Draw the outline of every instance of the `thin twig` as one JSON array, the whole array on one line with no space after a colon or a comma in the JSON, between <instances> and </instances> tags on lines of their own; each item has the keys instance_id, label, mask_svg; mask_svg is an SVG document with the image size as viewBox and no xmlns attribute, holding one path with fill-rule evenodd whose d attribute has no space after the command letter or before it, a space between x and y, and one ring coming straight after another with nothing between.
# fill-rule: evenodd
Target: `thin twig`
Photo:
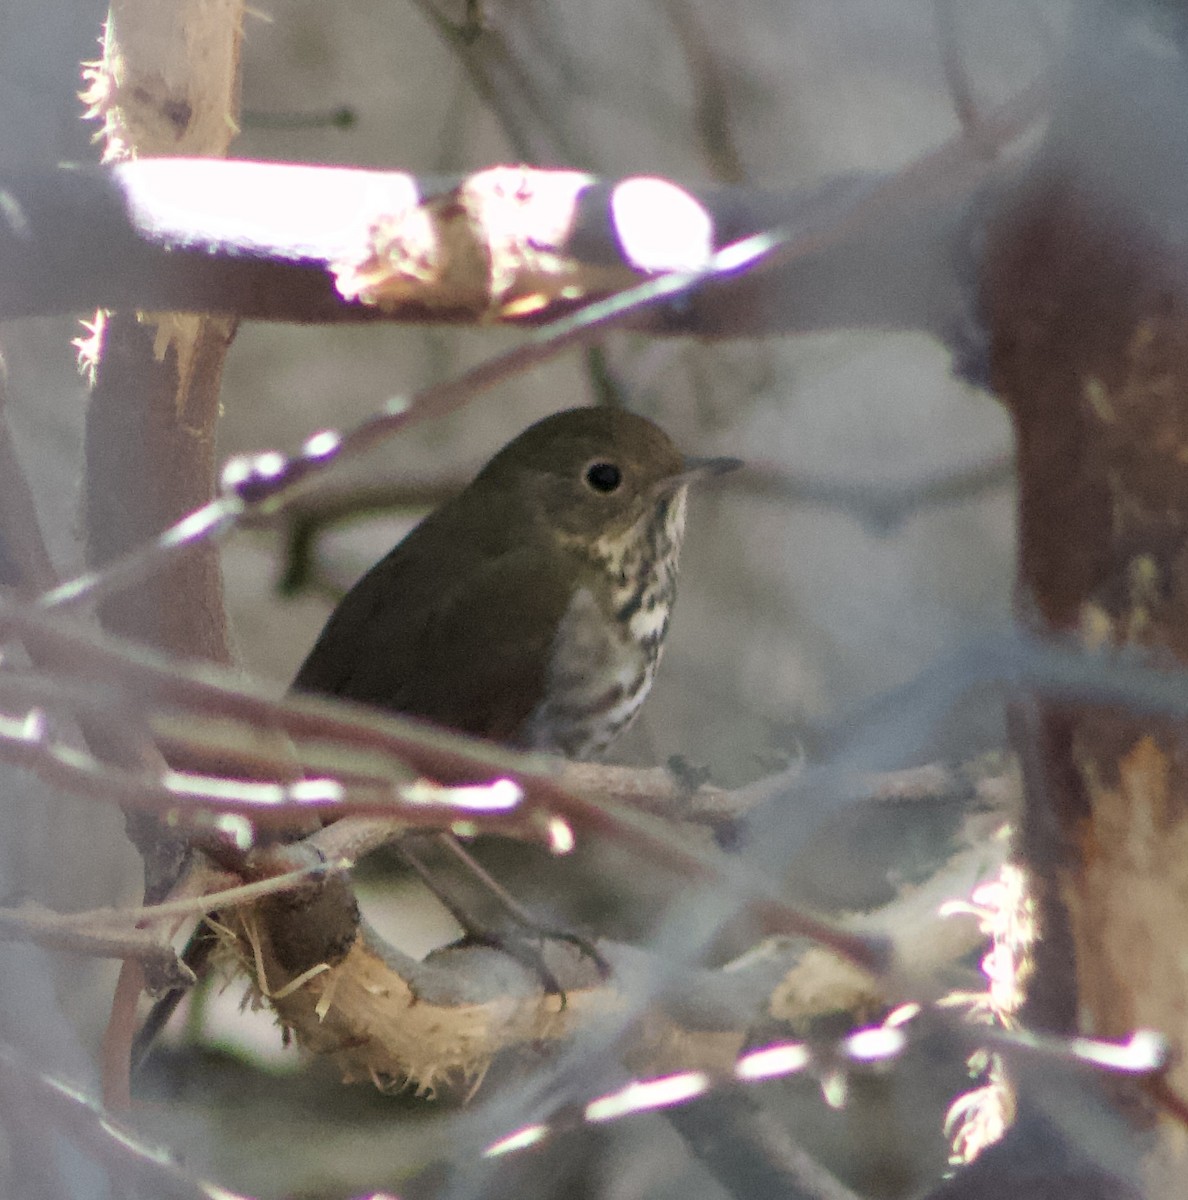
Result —
<instances>
[{"instance_id":1,"label":"thin twig","mask_svg":"<svg viewBox=\"0 0 1188 1200\"><path fill-rule=\"evenodd\" d=\"M40 1071L21 1058L11 1047L0 1046L0 1089L7 1100L0 1110L17 1108L37 1113L46 1130L58 1130L90 1156L104 1163L119 1184L117 1191L124 1195L139 1195L142 1188L158 1200L249 1200L236 1193L192 1176L178 1165L166 1151L146 1144L135 1133L118 1125L100 1106L73 1086ZM44 1143L47 1155L52 1153L52 1140Z\"/></svg>"},{"instance_id":2,"label":"thin twig","mask_svg":"<svg viewBox=\"0 0 1188 1200\"><path fill-rule=\"evenodd\" d=\"M657 1112L748 1085L812 1072L822 1077L881 1070L915 1047L942 1044L947 1051L955 1045L971 1051L988 1045L1014 1062L1040 1069L1095 1072L1144 1080L1156 1077L1166 1068L1171 1053L1165 1037L1140 1030L1124 1042L987 1028L968 1024L941 1008L912 1005L892 1011L883 1024L860 1029L831 1040L773 1043L744 1053L728 1071L704 1069L632 1082L614 1092L576 1103L567 1101L563 1110L550 1113L543 1121L511 1133L485 1149L489 1157L526 1151L562 1130L603 1123L646 1112Z\"/></svg>"},{"instance_id":3,"label":"thin twig","mask_svg":"<svg viewBox=\"0 0 1188 1200\"><path fill-rule=\"evenodd\" d=\"M199 828L241 817L256 826L286 828L308 825L310 818L331 819L343 816L375 816L409 829L442 829L458 826L548 843L551 835L537 813L519 809L520 790L507 780L464 787L442 787L420 780L370 784L348 784L332 778L239 779L168 770L154 777L109 766L85 751L49 740L41 711L34 710L22 720L0 716L0 760L32 768L44 778L85 797L114 802L124 808L152 812Z\"/></svg>"},{"instance_id":4,"label":"thin twig","mask_svg":"<svg viewBox=\"0 0 1188 1200\"><path fill-rule=\"evenodd\" d=\"M0 539L19 576L18 588L25 594L43 592L56 586L58 579L41 531L33 495L12 439L7 413L7 370L0 356Z\"/></svg>"},{"instance_id":5,"label":"thin twig","mask_svg":"<svg viewBox=\"0 0 1188 1200\"><path fill-rule=\"evenodd\" d=\"M946 83L953 106L964 135L976 153L987 160L993 158L998 149L995 139L986 133L978 106L974 98L960 39L954 0L934 0L934 19Z\"/></svg>"},{"instance_id":6,"label":"thin twig","mask_svg":"<svg viewBox=\"0 0 1188 1200\"><path fill-rule=\"evenodd\" d=\"M693 94L694 125L704 158L714 179L731 184L744 184L747 176L732 119L727 73L720 60L723 55L721 40L703 27L701 16L693 11L692 5L674 0L664 0L662 8L684 56ZM709 12L722 11L711 6Z\"/></svg>"},{"instance_id":7,"label":"thin twig","mask_svg":"<svg viewBox=\"0 0 1188 1200\"><path fill-rule=\"evenodd\" d=\"M532 75L517 58L501 24L488 26L477 16L478 4L459 22L448 5L432 0L416 0L417 7L425 14L459 62L484 105L496 118L519 160L546 165L550 163L592 162L591 148L580 144L572 125L564 125L570 109L542 94ZM540 21L542 14L535 14L531 25ZM530 61L554 61L555 57Z\"/></svg>"},{"instance_id":8,"label":"thin twig","mask_svg":"<svg viewBox=\"0 0 1188 1200\"><path fill-rule=\"evenodd\" d=\"M813 938L859 966L878 972L885 970L887 948L881 941L849 935L778 900L777 889L726 856L676 839L663 823L620 806L594 804L559 787L550 759L506 751L487 743L334 700L305 697L275 701L245 687L235 675L212 666L183 668L150 652L104 639L38 610L0 598L0 629L38 645L53 645L76 674L88 679L105 678L126 685L144 705L173 705L200 716L239 718L297 737L326 737L391 755L415 771L447 784L508 777L523 789L525 805L536 806L548 822L559 819L588 835L602 836L683 877L715 883L757 910L770 930Z\"/></svg>"},{"instance_id":9,"label":"thin twig","mask_svg":"<svg viewBox=\"0 0 1188 1200\"><path fill-rule=\"evenodd\" d=\"M234 908L292 888L327 869L322 863L296 869L261 880L221 888L192 897L132 908L107 907L68 914L60 913L32 903L15 908L0 908L0 937L104 956L143 957L143 951L155 952L161 945L149 941L157 936L140 927L181 918L199 916L214 909Z\"/></svg>"},{"instance_id":10,"label":"thin twig","mask_svg":"<svg viewBox=\"0 0 1188 1200\"><path fill-rule=\"evenodd\" d=\"M24 941L54 949L65 950L97 957L135 958L139 960L153 960L156 967L168 971L176 966L175 956L154 932L135 928L135 922L119 923L113 927L102 922L103 910L76 914L61 914L31 903L17 908L0 908L0 940Z\"/></svg>"},{"instance_id":11,"label":"thin twig","mask_svg":"<svg viewBox=\"0 0 1188 1200\"><path fill-rule=\"evenodd\" d=\"M73 606L117 593L161 570L177 553L224 533L254 510L279 508L321 472L366 453L415 422L448 415L477 395L574 347L587 346L630 319L693 299L708 284L716 285L776 268L833 246L867 225L885 208L953 192L971 170L985 172L986 166L973 161L962 139L927 154L893 176L858 192L801 229L775 228L746 237L713 253L701 268L670 273L590 304L525 336L517 346L451 378L389 402L382 411L342 434L326 431L313 435L295 457L273 451L231 459L223 470L223 495L163 532L158 538L41 596L45 608ZM984 127L1000 146L1035 119L1044 104L1045 91L1037 83L987 118Z\"/></svg>"},{"instance_id":12,"label":"thin twig","mask_svg":"<svg viewBox=\"0 0 1188 1200\"><path fill-rule=\"evenodd\" d=\"M101 1080L104 1104L110 1111L125 1112L131 1111L131 1090L130 1049L136 1034L138 1002L146 987L147 981L144 965L139 956L128 956L123 959L113 996L109 1017L102 1037L100 1050Z\"/></svg>"}]
</instances>

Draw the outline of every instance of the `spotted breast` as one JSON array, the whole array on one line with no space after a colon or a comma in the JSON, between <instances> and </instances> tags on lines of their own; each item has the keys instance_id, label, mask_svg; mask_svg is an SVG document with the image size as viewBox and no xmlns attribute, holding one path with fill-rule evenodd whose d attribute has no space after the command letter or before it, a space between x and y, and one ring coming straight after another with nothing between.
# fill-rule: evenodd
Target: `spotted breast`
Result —
<instances>
[{"instance_id":1,"label":"spotted breast","mask_svg":"<svg viewBox=\"0 0 1188 1200\"><path fill-rule=\"evenodd\" d=\"M634 525L622 533L571 547L587 560L592 584L576 590L557 628L549 663L545 696L526 722L522 736L525 745L575 759L595 758L632 723L653 682L669 626L685 524L687 484L662 494Z\"/></svg>"}]
</instances>

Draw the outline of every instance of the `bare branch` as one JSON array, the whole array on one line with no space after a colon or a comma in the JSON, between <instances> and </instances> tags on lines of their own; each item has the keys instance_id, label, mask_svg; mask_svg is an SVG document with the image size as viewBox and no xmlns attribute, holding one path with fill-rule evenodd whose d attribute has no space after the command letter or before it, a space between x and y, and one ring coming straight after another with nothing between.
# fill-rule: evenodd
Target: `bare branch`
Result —
<instances>
[{"instance_id":1,"label":"bare branch","mask_svg":"<svg viewBox=\"0 0 1188 1200\"><path fill-rule=\"evenodd\" d=\"M998 151L992 138L988 138L983 131L981 115L974 97L962 49L954 0L934 0L934 18L940 50L942 66L954 109L964 134L978 153L989 159Z\"/></svg>"},{"instance_id":2,"label":"bare branch","mask_svg":"<svg viewBox=\"0 0 1188 1200\"><path fill-rule=\"evenodd\" d=\"M604 941L597 948L616 969L608 982L572 944L548 941L542 948L546 964L567 996L559 1010L554 996L542 995L539 977L503 956L473 944L448 947L420 963L381 943L354 915L346 937L337 901L328 909L316 883L278 906L264 906L219 923L234 936L235 957L303 1045L334 1059L348 1080L410 1079L417 1086L435 1087L453 1075L479 1078L494 1053L560 1044L582 1031L606 1030L603 1018L614 1013L613 1054L640 1052L652 1066L665 1054L673 1070L725 1063L714 1055L740 1046L756 1004L769 1018L800 1023L824 1012L878 1013L888 1006L887 992L948 975L983 940L974 920L938 920L940 902L964 894L987 866L984 821L1001 822L1000 814L974 819L957 843L972 839L926 886L916 886L891 905L854 923L871 932L894 931L899 972L895 981L880 980L815 947L805 951L778 938L755 948L723 974L694 969L658 955ZM350 819L333 823L305 839L301 849L329 861L356 857L385 839L391 829L379 823ZM913 772L899 784L885 778L882 789L892 802L910 802L927 791L927 772ZM643 1023L646 1046L639 1045L639 1009L652 1015Z\"/></svg>"},{"instance_id":3,"label":"bare branch","mask_svg":"<svg viewBox=\"0 0 1188 1200\"><path fill-rule=\"evenodd\" d=\"M42 535L31 489L12 440L7 415L7 371L0 357L0 538L5 556L12 561L17 577L14 581L25 594L49 591L59 582Z\"/></svg>"},{"instance_id":4,"label":"bare branch","mask_svg":"<svg viewBox=\"0 0 1188 1200\"><path fill-rule=\"evenodd\" d=\"M100 1055L102 1098L105 1107L110 1110L126 1112L131 1109L131 1083L130 1060L131 1050L136 1034L138 1001L149 983L142 960L134 957L127 957L122 960L113 996L110 1014L101 1040Z\"/></svg>"},{"instance_id":5,"label":"bare branch","mask_svg":"<svg viewBox=\"0 0 1188 1200\"><path fill-rule=\"evenodd\" d=\"M98 569L67 582L41 597L42 607L59 607L107 597L163 570L174 556L228 530L253 508L276 508L296 489L332 465L341 464L372 449L416 421L446 415L483 391L575 345L586 345L628 315L655 306L686 293L691 286L712 277L726 278L751 269L787 249L789 235L778 232L745 239L711 256L706 266L695 271L674 272L581 310L576 316L559 320L502 355L492 358L449 380L426 387L408 399L394 398L382 411L343 434L326 431L311 436L297 456L289 457L275 451L233 459L223 468L222 495L160 534Z\"/></svg>"},{"instance_id":6,"label":"bare branch","mask_svg":"<svg viewBox=\"0 0 1188 1200\"><path fill-rule=\"evenodd\" d=\"M127 686L141 705L179 708L198 717L240 718L294 737L332 738L356 747L385 754L414 771L446 784L507 777L523 788L525 802L589 835L605 837L686 878L713 881L761 913L769 931L799 934L818 941L867 969L882 970L885 946L847 935L779 901L775 888L720 853L675 839L662 824L623 807L594 804L563 789L556 780L552 761L542 756L516 754L482 741L434 729L423 722L404 720L340 701L305 697L276 701L244 686L236 676L213 666L181 668L145 650L111 642L46 614L0 599L0 627L35 645L55 647L73 674L85 679L105 678Z\"/></svg>"},{"instance_id":7,"label":"bare branch","mask_svg":"<svg viewBox=\"0 0 1188 1200\"><path fill-rule=\"evenodd\" d=\"M634 180L610 183L568 172L521 171L511 212L545 203L555 208L543 246L551 263L541 266L541 229L517 217L515 246L498 245L484 228L481 201L459 225L451 207L477 177L423 182L403 173L226 161L140 160L103 172L77 167L3 182L7 201L0 222L0 316L11 317L102 306L206 311L251 318L320 321L387 319L469 322L494 315L518 324L550 321L582 301L616 292L635 276L703 262L705 223L717 248L776 225L788 227L787 247L769 263L780 271L741 286L713 267L659 294L627 303L613 321L664 333L743 334L822 327L822 323L945 329L949 317L923 295L970 198L995 172L960 136L891 177L866 177L850 187L779 196L741 190L692 194L671 184ZM1035 120L1045 105L1040 89L1033 89L984 117L981 128L999 149ZM849 276L852 289L835 296L849 263L896 264L898 299L866 269ZM373 268L403 280L398 295L386 290L383 306L365 304ZM440 256L452 245L450 263L496 264L486 283L467 266L457 279ZM673 308L666 302L713 277L713 293ZM547 198L564 181L569 200ZM521 262L534 263L530 287ZM459 235L468 241L465 253L453 244ZM674 241L673 225L690 233ZM508 293L505 278L520 280Z\"/></svg>"},{"instance_id":8,"label":"bare branch","mask_svg":"<svg viewBox=\"0 0 1188 1200\"><path fill-rule=\"evenodd\" d=\"M546 94L534 76L533 65L541 61L556 65L566 47L551 39L543 46L540 13L522 26L519 32L530 30L538 44L517 47L502 22L490 23L484 20L480 5L467 5L462 21L450 11L451 6L438 0L417 0L417 6L431 21L462 66L477 94L496 116L515 153L521 160L544 164L593 162L594 150L580 139L565 105L559 104ZM568 76L574 64L566 63L563 68Z\"/></svg>"},{"instance_id":9,"label":"bare branch","mask_svg":"<svg viewBox=\"0 0 1188 1200\"><path fill-rule=\"evenodd\" d=\"M43 714L35 709L22 719L0 716L0 760L31 767L44 778L85 796L168 817L171 826L231 830L236 817L255 826L279 828L307 827L310 819L328 820L346 816L384 817L394 836L407 829L453 829L467 834L482 830L549 844L566 835L530 809L519 811L520 789L508 779L466 786L444 787L420 780L380 784L345 784L333 778L240 779L169 770L155 778L110 766L86 752L49 740Z\"/></svg>"},{"instance_id":10,"label":"bare branch","mask_svg":"<svg viewBox=\"0 0 1188 1200\"><path fill-rule=\"evenodd\" d=\"M290 959L280 924L286 913L261 910L227 923L241 967L302 1046L329 1057L347 1081L428 1088L467 1086L481 1079L496 1054L559 1049L584 1031L603 1030L609 1016L620 1031L615 1052L638 1054L671 1070L726 1066L742 1048L746 1028L759 1016L774 988L795 964L800 952L785 942L773 942L722 972L683 967L631 947L602 940L596 946L615 970L610 981L603 979L594 963L571 944L548 940L541 947L545 964L564 990L564 998L544 993L538 974L498 951L474 944L445 947L420 963L361 935L335 955L328 944L314 961ZM630 1018L640 1004L627 980L660 977L670 980L643 1023ZM803 979L804 995L813 997L812 981Z\"/></svg>"},{"instance_id":11,"label":"bare branch","mask_svg":"<svg viewBox=\"0 0 1188 1200\"><path fill-rule=\"evenodd\" d=\"M122 1127L77 1088L36 1069L9 1047L0 1045L0 1090L6 1101L2 1108L6 1112L36 1113L43 1138L45 1130L58 1130L92 1157L103 1163L116 1183L116 1192L126 1195L139 1194L141 1187L162 1200L248 1200L222 1187L198 1179L181 1168L165 1150L145 1144L134 1132ZM50 1155L52 1142L41 1141L43 1152Z\"/></svg>"},{"instance_id":12,"label":"bare branch","mask_svg":"<svg viewBox=\"0 0 1188 1200\"><path fill-rule=\"evenodd\" d=\"M722 40L714 36L719 30L704 28L705 12L695 12L692 4L671 0L664 0L662 8L685 58L694 96L695 127L703 158L713 178L725 183L742 184L746 182L746 173L731 113L731 97L726 70L722 64ZM709 12L721 11L711 6Z\"/></svg>"},{"instance_id":13,"label":"bare branch","mask_svg":"<svg viewBox=\"0 0 1188 1200\"><path fill-rule=\"evenodd\" d=\"M633 1081L617 1091L572 1106L551 1119L513 1132L486 1149L489 1156L525 1151L562 1129L614 1120L689 1103L746 1084L782 1078L809 1071L826 1078L877 1070L905 1054L915 1045L951 1040L970 1048L985 1043L1031 1069L1087 1070L1140 1079L1156 1078L1167 1066L1170 1054L1165 1039L1151 1032L1137 1032L1126 1043L972 1028L939 1010L911 1006L892 1012L882 1024L853 1031L838 1039L819 1042L776 1042L741 1055L725 1070L709 1066L685 1070L680 1074Z\"/></svg>"},{"instance_id":14,"label":"bare branch","mask_svg":"<svg viewBox=\"0 0 1188 1200\"><path fill-rule=\"evenodd\" d=\"M174 952L154 932L135 928L135 922L116 919L117 910L100 910L77 914L59 914L32 902L16 908L0 908L0 939L26 941L52 949L65 950L98 957L135 958L152 966L168 984L186 986L193 983L193 976L183 970Z\"/></svg>"},{"instance_id":15,"label":"bare branch","mask_svg":"<svg viewBox=\"0 0 1188 1200\"><path fill-rule=\"evenodd\" d=\"M658 313L662 326L672 319L663 307L680 299L682 312L712 309L723 302L721 286L705 289L700 285L760 279L768 272L839 245L885 210L927 196L950 193L974 167L962 143L951 143L889 179L850 192L843 203L806 222L798 232L785 228L750 236L713 253L694 269L676 270L584 308L528 337L510 351L405 399L392 400L383 411L343 434L325 432L314 435L294 458L274 451L230 461L223 470L222 495L149 541L95 571L64 584L42 597L46 606L73 604L108 596L166 568L173 556L223 532L255 508L276 508L315 476L373 448L417 420L446 415L481 392L572 347L590 344L611 329L648 313ZM1043 99L1035 88L998 112L988 124L1004 139L1035 118ZM197 167L256 173L274 170L259 163L179 164L160 160L131 167L181 171L187 178ZM364 286L383 290L387 285L382 262ZM740 296L731 292L725 311L738 315ZM282 171L314 170L283 166Z\"/></svg>"},{"instance_id":16,"label":"bare branch","mask_svg":"<svg viewBox=\"0 0 1188 1200\"><path fill-rule=\"evenodd\" d=\"M201 895L133 908L103 908L69 914L59 913L32 902L13 908L0 908L0 939L29 941L44 946L104 957L136 957L143 961L174 956L162 943L158 934L142 927L176 919L199 917L214 909L232 909L293 888L326 869L321 862L250 883L241 883L205 891ZM165 983L193 983L193 978L179 971L175 960L168 965L177 979L167 979Z\"/></svg>"}]
</instances>

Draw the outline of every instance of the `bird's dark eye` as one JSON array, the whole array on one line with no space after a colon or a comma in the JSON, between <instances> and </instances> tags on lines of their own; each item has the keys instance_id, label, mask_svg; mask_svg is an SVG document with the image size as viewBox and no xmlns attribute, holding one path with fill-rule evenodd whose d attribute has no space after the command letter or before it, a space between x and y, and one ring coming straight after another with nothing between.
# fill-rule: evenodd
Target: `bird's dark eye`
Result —
<instances>
[{"instance_id":1,"label":"bird's dark eye","mask_svg":"<svg viewBox=\"0 0 1188 1200\"><path fill-rule=\"evenodd\" d=\"M622 475L619 467L613 463L607 462L595 462L588 467L585 474L585 479L588 485L596 491L603 493L611 493L619 487L622 481Z\"/></svg>"}]
</instances>

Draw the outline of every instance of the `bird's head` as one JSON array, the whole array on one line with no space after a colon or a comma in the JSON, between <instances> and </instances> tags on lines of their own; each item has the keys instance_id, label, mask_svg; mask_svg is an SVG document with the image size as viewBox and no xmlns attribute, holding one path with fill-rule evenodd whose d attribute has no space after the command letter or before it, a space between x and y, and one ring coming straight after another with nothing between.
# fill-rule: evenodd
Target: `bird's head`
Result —
<instances>
[{"instance_id":1,"label":"bird's head","mask_svg":"<svg viewBox=\"0 0 1188 1200\"><path fill-rule=\"evenodd\" d=\"M497 454L476 479L516 492L544 525L567 541L591 544L628 535L654 519L661 520L682 506L689 484L740 465L736 459L690 459L683 455L659 426L640 416L617 409L583 408L558 413L538 421Z\"/></svg>"}]
</instances>

